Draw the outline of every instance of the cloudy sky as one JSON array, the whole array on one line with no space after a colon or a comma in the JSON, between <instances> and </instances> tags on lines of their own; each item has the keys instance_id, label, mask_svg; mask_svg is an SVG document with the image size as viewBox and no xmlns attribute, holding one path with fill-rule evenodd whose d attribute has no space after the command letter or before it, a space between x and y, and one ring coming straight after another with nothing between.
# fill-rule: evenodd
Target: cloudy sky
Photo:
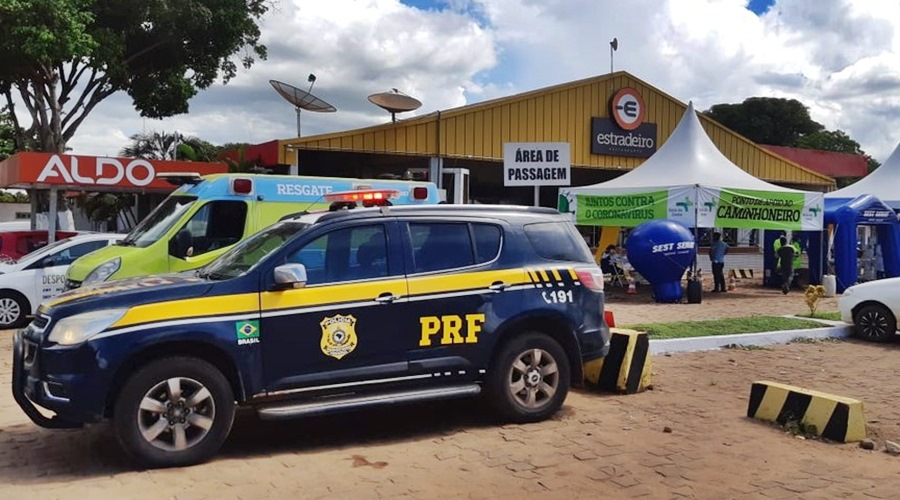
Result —
<instances>
[{"instance_id":1,"label":"cloudy sky","mask_svg":"<svg viewBox=\"0 0 900 500\"><path fill-rule=\"evenodd\" d=\"M900 141L900 0L477 0L278 0L261 25L270 56L225 85L214 85L191 100L190 113L159 121L141 119L125 93L114 96L97 107L70 143L75 153L115 155L134 133L173 130L215 142L259 142L296 136L296 114L267 84L271 78L306 87L309 73L318 76L313 92L338 108L337 114L302 113L303 136L362 127L389 121L389 115L367 101L366 95L396 88L423 101L417 115L606 73L610 70L609 41L618 38L614 69L625 70L685 102L691 99L701 111L721 102L739 102L752 95L796 98L809 107L813 118L831 129L842 129L861 144L864 150L882 162Z\"/></svg>"}]
</instances>

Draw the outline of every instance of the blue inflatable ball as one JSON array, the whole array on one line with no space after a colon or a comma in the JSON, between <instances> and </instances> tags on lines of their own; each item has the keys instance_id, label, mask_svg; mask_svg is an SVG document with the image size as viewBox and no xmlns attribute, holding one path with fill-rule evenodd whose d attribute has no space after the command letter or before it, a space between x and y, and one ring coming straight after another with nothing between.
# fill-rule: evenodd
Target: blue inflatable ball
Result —
<instances>
[{"instance_id":1,"label":"blue inflatable ball","mask_svg":"<svg viewBox=\"0 0 900 500\"><path fill-rule=\"evenodd\" d=\"M653 220L641 224L632 231L626 242L628 260L635 270L650 282L656 302L679 302L682 297L681 278L696 257L696 246L694 238L689 229L679 223L668 220Z\"/></svg>"}]
</instances>

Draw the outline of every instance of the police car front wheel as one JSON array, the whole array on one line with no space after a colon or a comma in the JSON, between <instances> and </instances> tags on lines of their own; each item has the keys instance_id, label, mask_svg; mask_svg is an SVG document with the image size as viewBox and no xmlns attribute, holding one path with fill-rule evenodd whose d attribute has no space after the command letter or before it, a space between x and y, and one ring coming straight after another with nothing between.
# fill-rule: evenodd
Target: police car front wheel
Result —
<instances>
[{"instance_id":1,"label":"police car front wheel","mask_svg":"<svg viewBox=\"0 0 900 500\"><path fill-rule=\"evenodd\" d=\"M151 362L131 376L123 387L115 406L113 420L117 436L124 449L139 461L151 467L164 467L194 464L207 460L217 452L229 433L234 417L234 397L229 383L219 370L205 361L186 357L170 357Z\"/></svg>"},{"instance_id":2,"label":"police car front wheel","mask_svg":"<svg viewBox=\"0 0 900 500\"><path fill-rule=\"evenodd\" d=\"M489 402L502 418L515 422L534 422L546 419L558 411L566 397L570 383L570 368L568 359L562 347L550 336L535 332L521 334L507 342L498 355L496 365L491 367L487 390Z\"/></svg>"}]
</instances>

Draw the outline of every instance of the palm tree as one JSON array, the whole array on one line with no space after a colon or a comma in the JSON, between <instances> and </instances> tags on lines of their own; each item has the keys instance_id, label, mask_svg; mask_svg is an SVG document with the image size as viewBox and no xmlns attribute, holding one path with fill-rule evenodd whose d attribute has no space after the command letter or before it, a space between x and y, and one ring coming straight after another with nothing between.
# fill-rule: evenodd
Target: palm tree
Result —
<instances>
[{"instance_id":1,"label":"palm tree","mask_svg":"<svg viewBox=\"0 0 900 500\"><path fill-rule=\"evenodd\" d=\"M185 136L178 132L173 133L161 132L135 134L130 137L132 143L121 150L120 155L130 157L154 160L177 160L204 161L218 161L216 147L208 142L193 136Z\"/></svg>"}]
</instances>

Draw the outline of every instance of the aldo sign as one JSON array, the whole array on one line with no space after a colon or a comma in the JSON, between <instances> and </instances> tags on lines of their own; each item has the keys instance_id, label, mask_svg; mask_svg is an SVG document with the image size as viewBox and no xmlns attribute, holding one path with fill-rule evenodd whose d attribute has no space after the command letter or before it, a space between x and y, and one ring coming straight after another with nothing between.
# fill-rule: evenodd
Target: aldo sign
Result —
<instances>
[{"instance_id":1,"label":"aldo sign","mask_svg":"<svg viewBox=\"0 0 900 500\"><path fill-rule=\"evenodd\" d=\"M641 95L635 88L626 87L619 90L610 101L610 118L593 117L591 123L591 150L592 154L639 157L649 157L656 151L657 133L656 124L643 122L646 115L646 106Z\"/></svg>"}]
</instances>

